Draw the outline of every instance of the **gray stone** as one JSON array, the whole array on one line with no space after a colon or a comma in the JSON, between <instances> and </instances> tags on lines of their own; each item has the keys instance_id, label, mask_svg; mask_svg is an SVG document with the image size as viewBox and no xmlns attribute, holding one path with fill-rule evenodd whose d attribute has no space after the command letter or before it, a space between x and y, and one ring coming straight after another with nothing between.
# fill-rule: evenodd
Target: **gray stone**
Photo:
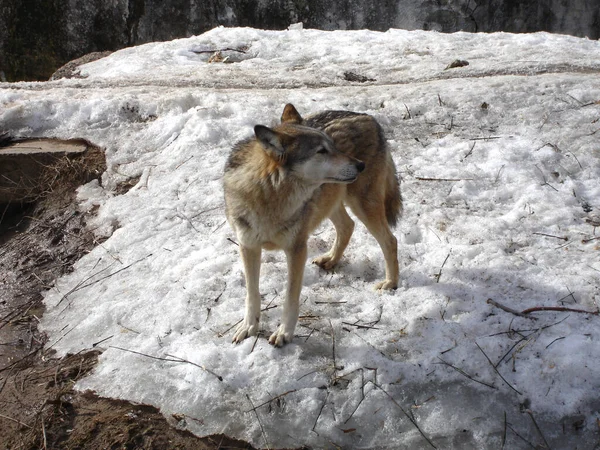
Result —
<instances>
[{"instance_id":1,"label":"gray stone","mask_svg":"<svg viewBox=\"0 0 600 450\"><path fill-rule=\"evenodd\" d=\"M596 0L529 0L424 0L417 2L413 0L288 0L283 2L258 0L113 0L109 2L61 0L0 0L0 74L10 81L27 79L46 80L57 68L69 61L92 52L109 51L153 41L163 41L200 34L216 26L247 26L266 29L284 29L292 23L303 22L304 27L328 30L341 29L368 29L385 31L390 28L435 30L443 32L467 31L472 32L526 32L545 31L599 39L600 35L600 2Z\"/></svg>"}]
</instances>

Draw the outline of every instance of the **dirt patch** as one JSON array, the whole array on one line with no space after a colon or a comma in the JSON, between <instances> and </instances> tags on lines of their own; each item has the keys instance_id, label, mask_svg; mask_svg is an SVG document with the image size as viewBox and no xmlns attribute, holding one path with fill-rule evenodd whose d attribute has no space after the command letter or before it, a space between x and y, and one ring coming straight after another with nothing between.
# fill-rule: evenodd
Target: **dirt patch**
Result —
<instances>
[{"instance_id":1,"label":"dirt patch","mask_svg":"<svg viewBox=\"0 0 600 450\"><path fill-rule=\"evenodd\" d=\"M86 225L86 217L78 210L75 200L75 190L79 185L99 176L106 169L102 153L95 152L84 159L71 157L59 160L47 167L47 177L42 177L45 187L33 201L0 205L0 449L190 449L251 448L248 444L219 435L200 439L187 432L174 428L156 408L98 397L90 393L74 392L74 384L92 370L97 361L98 350L57 359L47 349L47 337L38 330L39 318L43 315L42 291L52 288L55 280L70 271L76 261L100 243ZM182 418L173 418L172 423L178 423ZM121 186L124 192L131 186Z\"/></svg>"}]
</instances>

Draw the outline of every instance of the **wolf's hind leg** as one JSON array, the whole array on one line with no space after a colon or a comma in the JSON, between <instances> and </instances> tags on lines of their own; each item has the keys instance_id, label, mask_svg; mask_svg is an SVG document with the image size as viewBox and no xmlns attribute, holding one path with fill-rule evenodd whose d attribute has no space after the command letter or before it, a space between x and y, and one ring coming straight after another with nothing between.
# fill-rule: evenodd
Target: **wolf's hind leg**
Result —
<instances>
[{"instance_id":1,"label":"wolf's hind leg","mask_svg":"<svg viewBox=\"0 0 600 450\"><path fill-rule=\"evenodd\" d=\"M375 238L380 246L384 255L385 261L385 265L386 279L376 285L376 289L396 289L398 285L399 275L399 267L397 255L397 240L391 230L386 217L383 201L379 202L375 202L351 203L352 210L365 225L369 231Z\"/></svg>"},{"instance_id":2,"label":"wolf's hind leg","mask_svg":"<svg viewBox=\"0 0 600 450\"><path fill-rule=\"evenodd\" d=\"M261 260L261 248L251 248L240 245L240 251L244 267L247 293L245 303L245 315L243 319L236 329L232 342L239 343L248 337L256 335L258 331L260 315L260 304L261 300L259 290L259 280Z\"/></svg>"},{"instance_id":3,"label":"wolf's hind leg","mask_svg":"<svg viewBox=\"0 0 600 450\"><path fill-rule=\"evenodd\" d=\"M336 230L336 237L332 248L326 253L314 259L312 262L325 270L330 270L338 263L342 256L344 251L348 244L353 232L355 224L346 211L344 205L340 203L330 216L330 218Z\"/></svg>"}]
</instances>

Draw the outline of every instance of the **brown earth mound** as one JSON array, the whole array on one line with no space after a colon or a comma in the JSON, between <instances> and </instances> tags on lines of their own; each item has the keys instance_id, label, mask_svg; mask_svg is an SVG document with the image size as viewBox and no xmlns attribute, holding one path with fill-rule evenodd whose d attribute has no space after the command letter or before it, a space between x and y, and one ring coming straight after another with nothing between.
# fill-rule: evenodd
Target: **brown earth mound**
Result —
<instances>
[{"instance_id":1,"label":"brown earth mound","mask_svg":"<svg viewBox=\"0 0 600 450\"><path fill-rule=\"evenodd\" d=\"M179 449L251 448L248 444L219 435L201 439L171 426L167 420L156 408L103 398L89 393L80 393L73 390L74 383L94 368L99 352L95 351L73 355L60 359L53 357L47 337L38 331L39 319L43 313L42 292L51 288L58 277L71 271L74 263L99 243L86 225L86 217L78 210L75 200L75 189L83 183L99 178L106 168L102 150L84 141L70 142L86 148L79 152L57 151L50 156L38 152L29 157L29 163L13 165L13 178L3 177L5 197L0 204L0 449ZM22 143L25 147L58 147L66 141L35 140ZM9 154L6 145L10 141L5 139L0 154ZM118 192L123 193L132 185L124 185ZM170 421L175 424L182 419L178 417ZM14 191L5 188L12 183Z\"/></svg>"}]
</instances>

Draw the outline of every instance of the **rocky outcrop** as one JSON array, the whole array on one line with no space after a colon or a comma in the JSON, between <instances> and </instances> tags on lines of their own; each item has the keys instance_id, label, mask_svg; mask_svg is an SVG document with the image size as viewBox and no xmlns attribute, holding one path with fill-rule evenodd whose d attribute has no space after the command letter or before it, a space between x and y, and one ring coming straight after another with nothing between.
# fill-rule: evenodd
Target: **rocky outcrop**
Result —
<instances>
[{"instance_id":1,"label":"rocky outcrop","mask_svg":"<svg viewBox=\"0 0 600 450\"><path fill-rule=\"evenodd\" d=\"M546 31L587 37L594 39L600 38L600 3L596 0L528 0L424 0L417 2L410 0L346 0L338 1L316 0L113 0L109 2L49 0L0 0L0 77L11 81L23 79L46 80L60 65L87 53L111 50L153 41L167 40L199 34L216 26L248 26L266 29L285 29L290 23L303 22L305 27L329 30L336 29L361 29L386 30L390 28L438 30L442 32L467 31L496 31L519 32Z\"/></svg>"}]
</instances>

